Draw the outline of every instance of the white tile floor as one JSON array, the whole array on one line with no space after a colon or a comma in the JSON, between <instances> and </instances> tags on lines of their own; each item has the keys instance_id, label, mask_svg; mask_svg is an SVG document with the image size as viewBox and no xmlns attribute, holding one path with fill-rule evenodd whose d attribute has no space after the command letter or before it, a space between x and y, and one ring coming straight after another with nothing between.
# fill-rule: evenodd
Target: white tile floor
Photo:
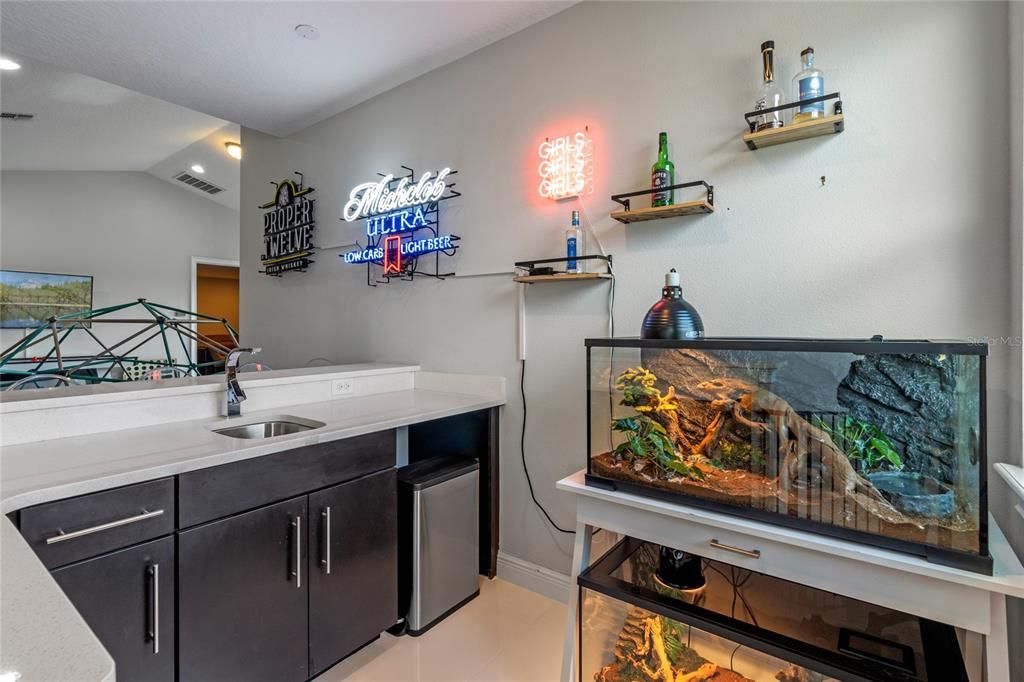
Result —
<instances>
[{"instance_id":1,"label":"white tile floor","mask_svg":"<svg viewBox=\"0 0 1024 682\"><path fill-rule=\"evenodd\" d=\"M481 595L420 637L393 637L387 634L317 678L315 682L557 682L560 670L566 611L566 605L504 581L482 579Z\"/></svg>"}]
</instances>

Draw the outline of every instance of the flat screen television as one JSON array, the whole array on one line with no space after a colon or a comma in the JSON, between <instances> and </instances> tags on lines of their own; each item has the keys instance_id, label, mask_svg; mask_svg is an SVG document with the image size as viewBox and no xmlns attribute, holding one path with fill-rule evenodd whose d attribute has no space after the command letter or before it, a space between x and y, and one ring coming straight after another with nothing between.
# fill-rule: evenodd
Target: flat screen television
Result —
<instances>
[{"instance_id":1,"label":"flat screen television","mask_svg":"<svg viewBox=\"0 0 1024 682\"><path fill-rule=\"evenodd\" d=\"M33 328L52 317L91 310L93 305L93 276L4 270L0 270L0 328Z\"/></svg>"}]
</instances>

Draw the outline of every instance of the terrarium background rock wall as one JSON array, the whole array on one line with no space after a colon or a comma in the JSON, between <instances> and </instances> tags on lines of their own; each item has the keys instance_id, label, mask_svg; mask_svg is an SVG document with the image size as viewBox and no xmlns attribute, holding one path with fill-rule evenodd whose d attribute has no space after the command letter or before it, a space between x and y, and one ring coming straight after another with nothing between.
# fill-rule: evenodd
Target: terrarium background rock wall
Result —
<instances>
[{"instance_id":1,"label":"terrarium background rock wall","mask_svg":"<svg viewBox=\"0 0 1024 682\"><path fill-rule=\"evenodd\" d=\"M980 457L980 432L971 417L979 411L979 393L969 388L978 385L979 363L975 357L963 356L956 357L916 354L905 355L865 356L850 364L848 373L838 388L838 402L858 419L879 426L891 439L903 456L906 469L927 474L945 483L958 485L962 491L978 481L976 477L965 480L961 475L971 467L958 465L961 456L971 465L976 465Z\"/></svg>"}]
</instances>

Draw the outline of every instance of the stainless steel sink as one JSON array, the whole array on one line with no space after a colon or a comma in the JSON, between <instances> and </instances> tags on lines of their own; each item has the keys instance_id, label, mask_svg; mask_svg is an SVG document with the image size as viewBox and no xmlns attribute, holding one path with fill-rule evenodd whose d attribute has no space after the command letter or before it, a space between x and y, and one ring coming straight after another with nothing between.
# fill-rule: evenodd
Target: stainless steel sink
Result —
<instances>
[{"instance_id":1,"label":"stainless steel sink","mask_svg":"<svg viewBox=\"0 0 1024 682\"><path fill-rule=\"evenodd\" d=\"M263 439L286 435L319 428L325 426L323 422L288 416L283 416L264 421L241 424L212 430L216 433L233 438L246 439Z\"/></svg>"}]
</instances>

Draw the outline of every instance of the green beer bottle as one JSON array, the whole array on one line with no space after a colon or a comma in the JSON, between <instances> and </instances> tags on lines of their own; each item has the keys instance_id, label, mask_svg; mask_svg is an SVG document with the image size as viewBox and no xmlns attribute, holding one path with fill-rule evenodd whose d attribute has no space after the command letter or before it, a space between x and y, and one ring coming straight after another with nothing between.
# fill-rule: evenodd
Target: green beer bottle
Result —
<instances>
[{"instance_id":1,"label":"green beer bottle","mask_svg":"<svg viewBox=\"0 0 1024 682\"><path fill-rule=\"evenodd\" d=\"M666 132L660 132L659 137L659 150L657 162L652 165L651 174L652 189L663 187L668 187L674 184L674 164L668 159L668 144ZM674 204L674 190L655 192L652 196L652 207L668 206Z\"/></svg>"}]
</instances>

